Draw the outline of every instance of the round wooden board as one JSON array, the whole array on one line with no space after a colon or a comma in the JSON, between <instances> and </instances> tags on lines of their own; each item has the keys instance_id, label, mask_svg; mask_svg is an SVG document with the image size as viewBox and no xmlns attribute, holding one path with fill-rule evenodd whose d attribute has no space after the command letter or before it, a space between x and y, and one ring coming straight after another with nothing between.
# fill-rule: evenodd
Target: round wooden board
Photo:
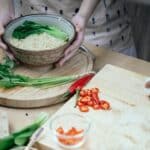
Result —
<instances>
[{"instance_id":1,"label":"round wooden board","mask_svg":"<svg viewBox=\"0 0 150 150\"><path fill-rule=\"evenodd\" d=\"M61 102L65 100L62 96L66 91L70 85L71 84L66 84L68 85L64 85L57 87L46 89L37 88L31 87L18 87L11 89L0 89L0 105L4 106L22 108L33 108L46 106L54 104ZM67 62L64 66L56 68L52 70L48 69L47 67L45 68L40 68L36 69L34 68L30 68L23 66L16 68L16 73L17 73L34 77L43 76L57 76L70 75L74 75L83 74L92 70L93 66L93 60L91 54L86 51L79 49L79 50L75 56Z\"/></svg>"}]
</instances>

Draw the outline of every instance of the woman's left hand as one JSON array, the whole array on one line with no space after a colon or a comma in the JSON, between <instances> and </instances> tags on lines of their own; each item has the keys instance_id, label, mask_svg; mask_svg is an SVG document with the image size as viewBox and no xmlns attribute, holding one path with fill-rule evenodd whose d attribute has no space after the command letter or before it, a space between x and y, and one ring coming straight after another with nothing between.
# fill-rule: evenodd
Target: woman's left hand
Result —
<instances>
[{"instance_id":1,"label":"woman's left hand","mask_svg":"<svg viewBox=\"0 0 150 150\"><path fill-rule=\"evenodd\" d=\"M74 24L76 32L76 36L75 39L71 45L65 50L64 57L58 62L59 66L61 66L68 60L72 57L73 57L77 50L78 50L84 39L85 29L85 23L86 25L85 21L86 22L84 18L85 17L83 17L78 14L72 18L72 23Z\"/></svg>"},{"instance_id":2,"label":"woman's left hand","mask_svg":"<svg viewBox=\"0 0 150 150\"><path fill-rule=\"evenodd\" d=\"M150 78L147 78L146 81L145 85L145 89L146 95L150 96Z\"/></svg>"},{"instance_id":3,"label":"woman's left hand","mask_svg":"<svg viewBox=\"0 0 150 150\"><path fill-rule=\"evenodd\" d=\"M145 85L145 87L150 89L150 81L147 81Z\"/></svg>"}]
</instances>

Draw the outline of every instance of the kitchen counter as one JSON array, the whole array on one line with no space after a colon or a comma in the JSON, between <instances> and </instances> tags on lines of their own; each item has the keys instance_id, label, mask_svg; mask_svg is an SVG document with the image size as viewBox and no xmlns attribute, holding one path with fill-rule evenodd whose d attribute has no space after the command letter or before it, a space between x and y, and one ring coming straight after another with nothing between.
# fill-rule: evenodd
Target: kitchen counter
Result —
<instances>
[{"instance_id":1,"label":"kitchen counter","mask_svg":"<svg viewBox=\"0 0 150 150\"><path fill-rule=\"evenodd\" d=\"M115 65L132 71L148 76L150 76L150 63L142 60L131 57L121 54L111 51L100 48L94 47L90 45L86 44L85 45L86 47L92 51L96 58L94 66L94 70L97 71L98 71L105 66L103 65L110 64ZM42 111L47 112L51 115L57 111L63 104L64 103L61 103L56 105L42 108L30 109L17 109L4 107L0 107L0 110L6 111L8 113L8 117L10 125L10 130L13 131L17 129L21 128L26 125L30 123L40 111L41 113Z\"/></svg>"}]
</instances>

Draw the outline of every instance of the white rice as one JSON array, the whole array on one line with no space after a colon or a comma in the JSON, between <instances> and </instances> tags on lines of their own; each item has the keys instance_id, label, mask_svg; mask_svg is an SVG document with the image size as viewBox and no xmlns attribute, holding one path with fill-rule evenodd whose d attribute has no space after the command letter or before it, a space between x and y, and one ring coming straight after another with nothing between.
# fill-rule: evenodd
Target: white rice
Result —
<instances>
[{"instance_id":1,"label":"white rice","mask_svg":"<svg viewBox=\"0 0 150 150\"><path fill-rule=\"evenodd\" d=\"M65 44L66 42L60 39L54 37L46 33L41 33L43 34L34 34L29 36L24 39L21 39L19 40L12 37L10 40L10 43L14 46L21 49L30 50L43 50L56 48L61 46Z\"/></svg>"}]
</instances>

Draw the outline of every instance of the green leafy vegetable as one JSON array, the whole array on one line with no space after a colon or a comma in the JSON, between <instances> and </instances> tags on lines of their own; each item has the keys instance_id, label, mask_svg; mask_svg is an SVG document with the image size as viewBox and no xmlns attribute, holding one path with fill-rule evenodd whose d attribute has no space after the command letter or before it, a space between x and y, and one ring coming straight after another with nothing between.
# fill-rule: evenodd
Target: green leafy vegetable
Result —
<instances>
[{"instance_id":1,"label":"green leafy vegetable","mask_svg":"<svg viewBox=\"0 0 150 150\"><path fill-rule=\"evenodd\" d=\"M0 87L6 88L10 88L18 86L24 86L22 87L28 86L41 87L50 88L48 87L53 87L66 84L75 80L80 76L70 76L52 77L34 78L29 77L27 76L16 74L13 71L13 67L14 69L15 63L13 61L8 58L6 58L4 62L5 63L0 64Z\"/></svg>"},{"instance_id":2,"label":"green leafy vegetable","mask_svg":"<svg viewBox=\"0 0 150 150\"><path fill-rule=\"evenodd\" d=\"M0 150L8 150L14 146L15 146L14 139L13 135L12 135L5 137L1 139L0 140Z\"/></svg>"},{"instance_id":3,"label":"green leafy vegetable","mask_svg":"<svg viewBox=\"0 0 150 150\"><path fill-rule=\"evenodd\" d=\"M23 146L27 144L30 138L36 130L40 127L47 121L49 116L48 115L47 113L41 113L38 117L32 124L17 132L15 132L8 136L1 139L0 140L0 150L9 150L11 148L18 146Z\"/></svg>"},{"instance_id":4,"label":"green leafy vegetable","mask_svg":"<svg viewBox=\"0 0 150 150\"><path fill-rule=\"evenodd\" d=\"M68 37L67 33L66 33L62 31L58 28L54 26L43 25L35 22L29 21L25 21L24 23L16 28L15 29L13 32L12 36L17 39L23 39L32 34L40 34L45 32L59 39L61 39L65 41L69 40L68 39Z\"/></svg>"}]
</instances>

